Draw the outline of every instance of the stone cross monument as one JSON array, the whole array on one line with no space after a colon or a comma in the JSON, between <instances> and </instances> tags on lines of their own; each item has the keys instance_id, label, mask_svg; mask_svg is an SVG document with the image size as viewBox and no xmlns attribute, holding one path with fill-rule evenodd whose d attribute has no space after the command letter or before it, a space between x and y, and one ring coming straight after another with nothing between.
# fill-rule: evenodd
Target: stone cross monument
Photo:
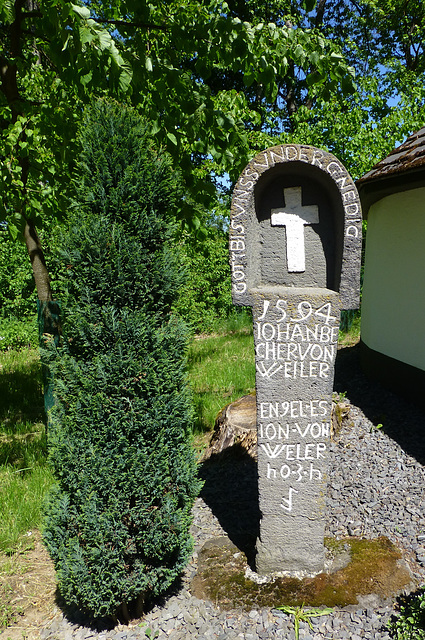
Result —
<instances>
[{"instance_id":1,"label":"stone cross monument","mask_svg":"<svg viewBox=\"0 0 425 640\"><path fill-rule=\"evenodd\" d=\"M255 157L242 172L233 194L229 241L233 303L252 307L253 313L256 372L259 500L261 515L260 536L257 542L256 569L259 574L282 573L299 577L318 574L324 567L324 516L327 476L327 456L330 433L333 379L341 309L353 309L359 306L361 245L361 209L355 185L345 168L333 155L310 146L296 145L280 145L266 150Z\"/></svg>"}]
</instances>

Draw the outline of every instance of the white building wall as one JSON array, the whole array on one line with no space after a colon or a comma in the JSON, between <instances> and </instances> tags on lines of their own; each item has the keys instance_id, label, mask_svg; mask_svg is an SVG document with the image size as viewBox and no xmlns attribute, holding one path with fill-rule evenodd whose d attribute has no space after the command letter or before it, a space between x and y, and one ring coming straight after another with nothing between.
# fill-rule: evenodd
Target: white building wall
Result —
<instances>
[{"instance_id":1,"label":"white building wall","mask_svg":"<svg viewBox=\"0 0 425 640\"><path fill-rule=\"evenodd\" d=\"M412 190L394 194L386 197L372 205L369 211L366 243L364 284L363 288L361 333L363 341L369 348L425 371L425 187Z\"/></svg>"}]
</instances>

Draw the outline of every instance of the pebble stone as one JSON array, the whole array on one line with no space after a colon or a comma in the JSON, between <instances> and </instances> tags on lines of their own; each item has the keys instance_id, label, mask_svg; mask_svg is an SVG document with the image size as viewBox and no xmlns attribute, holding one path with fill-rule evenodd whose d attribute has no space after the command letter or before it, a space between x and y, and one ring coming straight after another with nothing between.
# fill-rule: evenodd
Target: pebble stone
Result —
<instances>
[{"instance_id":1,"label":"pebble stone","mask_svg":"<svg viewBox=\"0 0 425 640\"><path fill-rule=\"evenodd\" d=\"M394 439L394 428L390 436L367 417L362 409L351 402L349 416L340 434L332 440L330 448L326 535L341 537L356 535L372 538L384 535L394 542L402 552L418 585L425 583L425 459L423 455L413 457ZM207 540L227 534L208 504L210 495L207 486L194 504L192 532L195 542L193 556L177 589L157 603L137 624L119 625L111 630L94 629L72 623L58 610L53 620L49 620L39 632L40 640L136 640L156 637L160 640L291 640L295 637L293 618L273 608L247 611L234 610L222 611L211 602L197 599L190 591L191 581L196 572L198 552ZM391 640L386 626L394 611L393 602L384 606L366 598L364 602L347 610L334 610L332 614L311 619L311 626L301 621L299 636L301 640ZM408 418L399 427L409 428Z\"/></svg>"}]
</instances>

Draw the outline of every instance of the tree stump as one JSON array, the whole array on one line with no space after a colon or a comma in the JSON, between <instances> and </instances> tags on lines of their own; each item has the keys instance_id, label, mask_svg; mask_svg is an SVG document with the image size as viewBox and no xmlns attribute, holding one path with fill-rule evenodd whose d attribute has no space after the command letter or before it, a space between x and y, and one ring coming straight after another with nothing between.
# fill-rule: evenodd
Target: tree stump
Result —
<instances>
[{"instance_id":1,"label":"tree stump","mask_svg":"<svg viewBox=\"0 0 425 640\"><path fill-rule=\"evenodd\" d=\"M213 434L210 440L209 446L202 456L202 461L206 460L214 454L222 453L231 447L238 445L239 450L243 450L254 459L257 459L256 400L256 394L246 395L222 408L216 417ZM337 437L343 425L348 418L350 405L346 402L334 401L332 405L332 415L331 432L332 438Z\"/></svg>"},{"instance_id":2,"label":"tree stump","mask_svg":"<svg viewBox=\"0 0 425 640\"><path fill-rule=\"evenodd\" d=\"M246 451L249 455L255 459L257 454L256 408L256 398L255 394L251 394L242 397L234 402L230 403L220 410L215 421L214 431L210 441L209 447L203 455L203 460L207 459L213 454L221 453L230 447L237 445Z\"/></svg>"}]
</instances>

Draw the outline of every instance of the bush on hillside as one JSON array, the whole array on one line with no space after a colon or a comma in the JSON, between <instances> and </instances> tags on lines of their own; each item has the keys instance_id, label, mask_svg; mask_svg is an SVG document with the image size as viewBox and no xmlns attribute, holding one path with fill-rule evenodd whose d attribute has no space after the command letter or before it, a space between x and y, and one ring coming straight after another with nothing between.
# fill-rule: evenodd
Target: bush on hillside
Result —
<instances>
[{"instance_id":1,"label":"bush on hillside","mask_svg":"<svg viewBox=\"0 0 425 640\"><path fill-rule=\"evenodd\" d=\"M183 323L169 314L181 281L181 273L169 243L170 217L180 190L165 155L154 150L138 118L130 110L100 102L90 111L83 130L83 154L77 180L79 201L71 216L69 230L63 240L63 259L68 269L63 285L64 296L63 347L52 349L50 365L54 375L55 403L49 427L49 451L57 482L47 507L44 539L56 566L60 592L65 600L95 617L125 614L128 607L165 591L184 568L190 556L192 544L189 533L192 503L199 490L190 438L192 414L185 376L187 333Z\"/></svg>"},{"instance_id":2,"label":"bush on hillside","mask_svg":"<svg viewBox=\"0 0 425 640\"><path fill-rule=\"evenodd\" d=\"M39 336L37 322L37 318L34 313L33 315L20 320L13 317L3 318L0 317L0 351L6 351L12 349L37 348L39 343Z\"/></svg>"},{"instance_id":3,"label":"bush on hillside","mask_svg":"<svg viewBox=\"0 0 425 640\"><path fill-rule=\"evenodd\" d=\"M231 283L229 262L228 233L219 228L209 226L205 237L200 242L188 235L183 238L181 245L183 261L188 274L175 305L175 310L197 333L213 331L221 321L225 320L235 314L236 308L232 303L231 292Z\"/></svg>"},{"instance_id":4,"label":"bush on hillside","mask_svg":"<svg viewBox=\"0 0 425 640\"><path fill-rule=\"evenodd\" d=\"M37 298L30 260L25 245L17 240L13 240L9 233L5 224L0 224L0 317L18 319L33 317L36 312L36 302Z\"/></svg>"}]
</instances>

